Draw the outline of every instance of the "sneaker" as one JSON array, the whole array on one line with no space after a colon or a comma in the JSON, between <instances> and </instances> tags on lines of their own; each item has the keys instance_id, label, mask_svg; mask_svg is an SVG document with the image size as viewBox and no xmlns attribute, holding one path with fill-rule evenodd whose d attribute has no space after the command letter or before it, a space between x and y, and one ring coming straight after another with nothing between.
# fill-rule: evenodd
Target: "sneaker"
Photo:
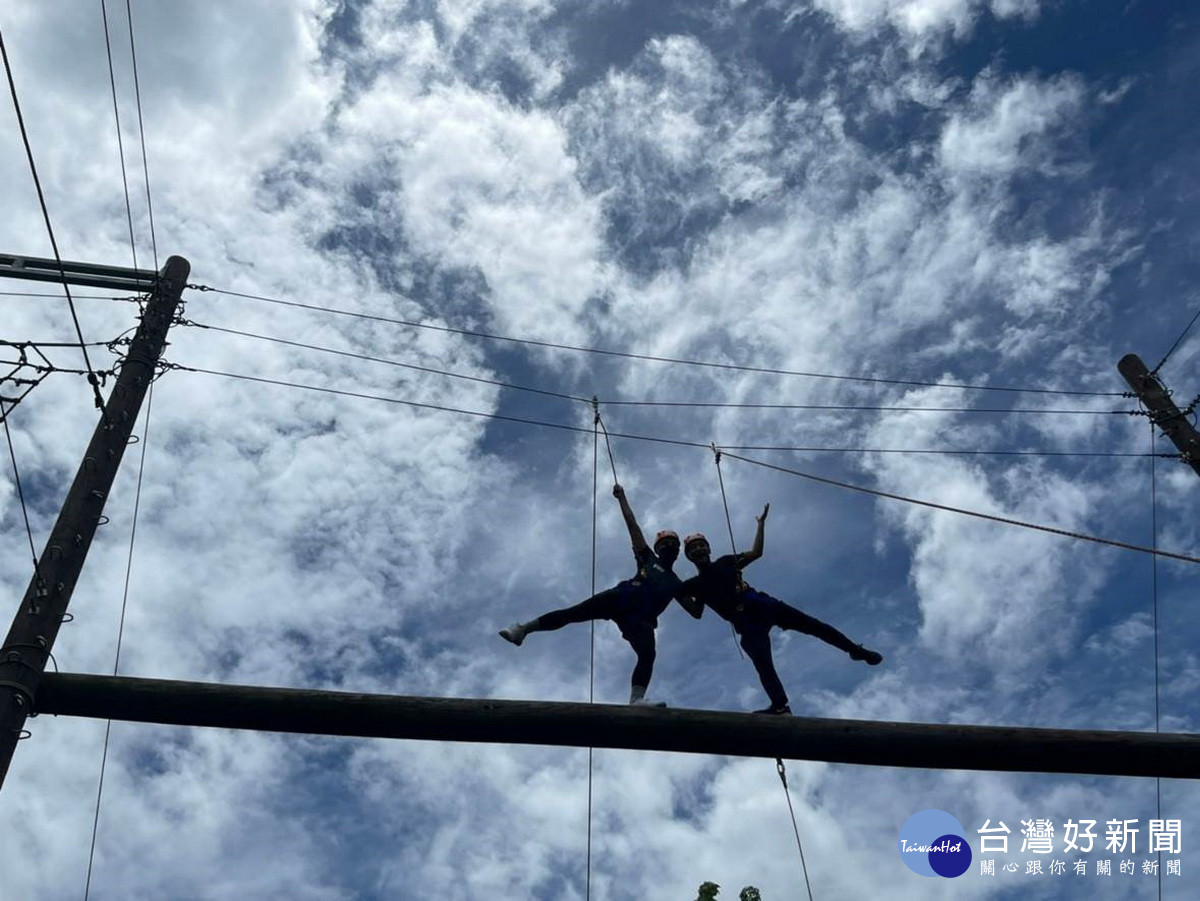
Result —
<instances>
[{"instance_id":1,"label":"sneaker","mask_svg":"<svg viewBox=\"0 0 1200 901\"><path fill-rule=\"evenodd\" d=\"M526 630L522 624L516 623L505 629L500 630L498 634L503 638L516 646L520 646L526 636Z\"/></svg>"},{"instance_id":2,"label":"sneaker","mask_svg":"<svg viewBox=\"0 0 1200 901\"><path fill-rule=\"evenodd\" d=\"M863 661L872 666L878 665L882 662L883 658L881 654L875 651L866 648L859 644L852 650L848 652L851 659L857 661Z\"/></svg>"},{"instance_id":3,"label":"sneaker","mask_svg":"<svg viewBox=\"0 0 1200 901\"><path fill-rule=\"evenodd\" d=\"M667 707L667 703L660 701L653 701L643 697L631 700L630 705L633 706L663 708Z\"/></svg>"},{"instance_id":4,"label":"sneaker","mask_svg":"<svg viewBox=\"0 0 1200 901\"><path fill-rule=\"evenodd\" d=\"M788 704L778 705L773 704L765 708L753 711L755 714L774 715L790 715L792 712Z\"/></svg>"}]
</instances>

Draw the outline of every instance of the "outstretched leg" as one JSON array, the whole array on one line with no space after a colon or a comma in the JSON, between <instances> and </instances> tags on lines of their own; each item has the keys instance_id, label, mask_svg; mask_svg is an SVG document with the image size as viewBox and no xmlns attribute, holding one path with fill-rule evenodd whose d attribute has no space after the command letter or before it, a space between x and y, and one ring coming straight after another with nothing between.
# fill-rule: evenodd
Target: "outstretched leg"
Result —
<instances>
[{"instance_id":1,"label":"outstretched leg","mask_svg":"<svg viewBox=\"0 0 1200 901\"><path fill-rule=\"evenodd\" d=\"M754 624L745 627L740 636L740 644L753 664L766 691L772 705L759 713L790 713L787 694L781 682L774 666L769 634L770 626Z\"/></svg>"},{"instance_id":2,"label":"outstretched leg","mask_svg":"<svg viewBox=\"0 0 1200 901\"><path fill-rule=\"evenodd\" d=\"M525 623L518 623L500 631L501 637L518 646L522 643L527 634L540 631L551 631L559 629L568 624L597 619L610 619L619 614L624 594L619 588L612 588L601 592L573 606L551 611Z\"/></svg>"},{"instance_id":3,"label":"outstretched leg","mask_svg":"<svg viewBox=\"0 0 1200 901\"><path fill-rule=\"evenodd\" d=\"M877 665L883 660L882 655L853 642L843 633L834 627L807 614L775 598L769 598L768 603L772 616L772 621L781 628L793 630L814 636L847 653L852 659L865 661L871 665Z\"/></svg>"},{"instance_id":4,"label":"outstretched leg","mask_svg":"<svg viewBox=\"0 0 1200 901\"><path fill-rule=\"evenodd\" d=\"M666 706L661 702L649 702L645 700L645 694L652 676L656 655L655 629L648 624L639 623L633 624L626 623L618 623L623 636L633 649L637 658L631 678L631 690L630 703L635 705Z\"/></svg>"}]
</instances>

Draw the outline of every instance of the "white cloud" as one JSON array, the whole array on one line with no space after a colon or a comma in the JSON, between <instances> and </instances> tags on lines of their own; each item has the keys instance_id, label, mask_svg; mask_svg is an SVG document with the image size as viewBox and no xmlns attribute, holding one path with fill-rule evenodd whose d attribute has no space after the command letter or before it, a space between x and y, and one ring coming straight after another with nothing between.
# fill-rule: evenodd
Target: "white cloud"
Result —
<instances>
[{"instance_id":1,"label":"white cloud","mask_svg":"<svg viewBox=\"0 0 1200 901\"><path fill-rule=\"evenodd\" d=\"M573 11L538 2L276 6L135 8L160 252L188 255L197 282L317 304L643 352L884 377L1072 382L1097 375L1110 272L1141 245L1114 231L1103 203L1085 203L1050 229L1016 181L1052 177L1086 195L1093 159L1075 142L1092 88L1080 79L938 73L912 49L968 35L982 14L1035 17L1035 3L825 3L852 42L832 44L829 83L781 92L737 16L719 22L749 44L660 31L577 93L561 97ZM513 648L494 635L499 626L580 599L590 591L592 450L589 437L174 371L158 382L121 669L132 674L450 696L582 699L588 695L589 629L574 626ZM415 884L446 897L580 897L586 838L586 753L577 750L336 740L116 726L95 892L170 897L204 885L266 897L392 897ZM868 668L802 635L777 636L777 662L799 712L852 717L1146 727L1146 608L1140 558L837 492L726 458L723 471L737 544L749 542L760 503L773 503L767 551L752 580L886 653L884 667ZM706 441L830 445L1108 447L1126 434L1110 420L834 412L617 408L617 398L967 404L978 396L564 356L192 292L187 315L198 321L477 375L600 396L608 428ZM595 774L594 885L614 897L686 897L704 879L790 898L800 884L786 807L772 762L599 751ZM961 885L896 880L895 828L934 797L975 828L985 817L1139 812L1136 782L878 770L789 762L793 795L818 896L956 897ZM66 256L126 263L123 207L94 6L3 14ZM933 499L1090 530L1145 501L1144 480L1102 464L780 453L771 461ZM0 815L33 828L0 854L22 897L71 897L83 880L101 735L95 722L43 719L18 754ZM530 401L498 389L196 329L175 328L167 357L181 363L590 427L587 405ZM613 439L616 464L644 527L726 534L711 453ZM82 380L56 375L16 410L14 439L42 540L95 418ZM653 693L676 704L737 709L760 706L761 688L720 621L664 614ZM106 672L112 664L138 447L132 448L55 653L64 670ZM20 148L10 127L0 132L0 191L12 201L0 228L0 248L47 253ZM630 556L600 446L597 587L630 575ZM71 338L63 301L6 299L4 337ZM601 702L624 698L632 655L611 626L597 623L595 692ZM1160 543L1190 547L1190 471L1161 471ZM22 524L7 474L0 478L6 596L17 596L29 575ZM1164 650L1166 725L1192 722L1185 697L1198 669L1182 643ZM132 307L94 302L80 304L85 334L110 337L133 323ZM1186 585L1164 565L1163 619L1185 638ZM874 115L894 116L902 146L880 146ZM862 64L867 35L888 44L880 67ZM325 31L333 16L358 17L345 42ZM117 72L128 127L129 72Z\"/></svg>"},{"instance_id":2,"label":"white cloud","mask_svg":"<svg viewBox=\"0 0 1200 901\"><path fill-rule=\"evenodd\" d=\"M1046 134L1070 125L1079 111L1085 95L1083 87L1078 80L1067 77L1049 81L1019 80L1003 86L985 74L975 81L968 109L950 118L943 131L940 144L940 161L954 173L1000 176L1009 175L1021 169L1048 164Z\"/></svg>"},{"instance_id":3,"label":"white cloud","mask_svg":"<svg viewBox=\"0 0 1200 901\"><path fill-rule=\"evenodd\" d=\"M829 15L842 29L859 36L874 34L887 25L894 28L903 36L912 52L918 53L936 45L939 39L948 36L961 40L969 35L981 15L989 13L999 19L1022 18L1028 20L1036 19L1040 11L1040 0L813 0L813 7Z\"/></svg>"}]
</instances>

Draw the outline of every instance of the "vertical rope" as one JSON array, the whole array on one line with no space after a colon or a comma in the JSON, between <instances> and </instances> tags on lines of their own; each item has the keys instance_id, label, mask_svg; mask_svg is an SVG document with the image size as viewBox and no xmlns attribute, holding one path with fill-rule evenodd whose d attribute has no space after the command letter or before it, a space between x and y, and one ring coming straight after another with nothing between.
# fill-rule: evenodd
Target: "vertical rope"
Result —
<instances>
[{"instance_id":1,"label":"vertical rope","mask_svg":"<svg viewBox=\"0 0 1200 901\"><path fill-rule=\"evenodd\" d=\"M809 901L813 901L813 895L803 851L801 840L788 786L785 767L782 758L776 758L777 770L784 789L793 826L806 887L808 893Z\"/></svg>"},{"instance_id":2,"label":"vertical rope","mask_svg":"<svg viewBox=\"0 0 1200 901\"><path fill-rule=\"evenodd\" d=\"M596 594L598 493L598 443L600 420L598 409L598 399L594 396L592 400L594 414L593 435L592 527L591 566L591 597ZM590 900L591 855L592 847L593 775L594 749L589 746L588 753L587 840L585 897ZM589 704L594 702L595 619L590 621Z\"/></svg>"},{"instance_id":3,"label":"vertical rope","mask_svg":"<svg viewBox=\"0 0 1200 901\"><path fill-rule=\"evenodd\" d=\"M1157 553L1152 553L1151 558L1152 591L1153 605L1152 621L1154 644L1154 709L1156 733L1160 731L1160 677L1159 646ZM1155 422L1150 419L1150 477L1151 549L1157 551L1156 479L1155 442ZM1157 819L1162 820L1161 777L1156 777L1156 805ZM1162 899L1162 853L1160 849L1157 853L1158 899Z\"/></svg>"},{"instance_id":4,"label":"vertical rope","mask_svg":"<svg viewBox=\"0 0 1200 901\"><path fill-rule=\"evenodd\" d=\"M710 445L714 455L714 460L717 470L723 507L725 515L732 553L737 554L736 545L733 535L731 521L723 478L720 464L721 452L716 446L715 442ZM741 658L745 660L745 655L737 638L736 630L731 622L730 627L732 636Z\"/></svg>"},{"instance_id":5,"label":"vertical rope","mask_svg":"<svg viewBox=\"0 0 1200 901\"><path fill-rule=\"evenodd\" d=\"M720 465L721 457L721 452L716 446L714 441L711 445L719 481L723 505L731 547L731 552L736 554L736 543L733 535L731 521L721 467Z\"/></svg>"},{"instance_id":6,"label":"vertical rope","mask_svg":"<svg viewBox=\"0 0 1200 901\"><path fill-rule=\"evenodd\" d=\"M804 879L810 901L813 897L803 850L802 843L786 777L786 769L782 758L776 758L777 772L783 786L795 836ZM726 490L724 485L721 467L721 452L713 442L711 446L717 471L722 500L732 551L736 555L736 545L733 535ZM735 640L736 644L736 631L734 631ZM739 644L739 654L741 649Z\"/></svg>"},{"instance_id":7,"label":"vertical rope","mask_svg":"<svg viewBox=\"0 0 1200 901\"><path fill-rule=\"evenodd\" d=\"M141 448L128 554L113 671L114 676L118 674L126 616L142 484L148 441L153 395L153 380L148 389L145 420L141 442ZM112 721L108 719L106 726L96 800L85 888L84 901L89 898L97 839Z\"/></svg>"}]
</instances>

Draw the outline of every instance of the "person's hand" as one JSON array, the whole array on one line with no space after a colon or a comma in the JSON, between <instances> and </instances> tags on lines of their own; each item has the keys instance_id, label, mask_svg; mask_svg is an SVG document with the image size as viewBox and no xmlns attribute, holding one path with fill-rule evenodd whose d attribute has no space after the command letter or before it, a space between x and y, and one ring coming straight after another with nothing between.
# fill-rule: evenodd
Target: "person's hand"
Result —
<instances>
[{"instance_id":1,"label":"person's hand","mask_svg":"<svg viewBox=\"0 0 1200 901\"><path fill-rule=\"evenodd\" d=\"M615 498L621 499L625 497L625 492L622 486L618 483L613 485L613 494Z\"/></svg>"},{"instance_id":2,"label":"person's hand","mask_svg":"<svg viewBox=\"0 0 1200 901\"><path fill-rule=\"evenodd\" d=\"M765 504L765 505L761 515L756 517L756 521L761 524L766 520L768 515L769 509L769 503Z\"/></svg>"}]
</instances>

